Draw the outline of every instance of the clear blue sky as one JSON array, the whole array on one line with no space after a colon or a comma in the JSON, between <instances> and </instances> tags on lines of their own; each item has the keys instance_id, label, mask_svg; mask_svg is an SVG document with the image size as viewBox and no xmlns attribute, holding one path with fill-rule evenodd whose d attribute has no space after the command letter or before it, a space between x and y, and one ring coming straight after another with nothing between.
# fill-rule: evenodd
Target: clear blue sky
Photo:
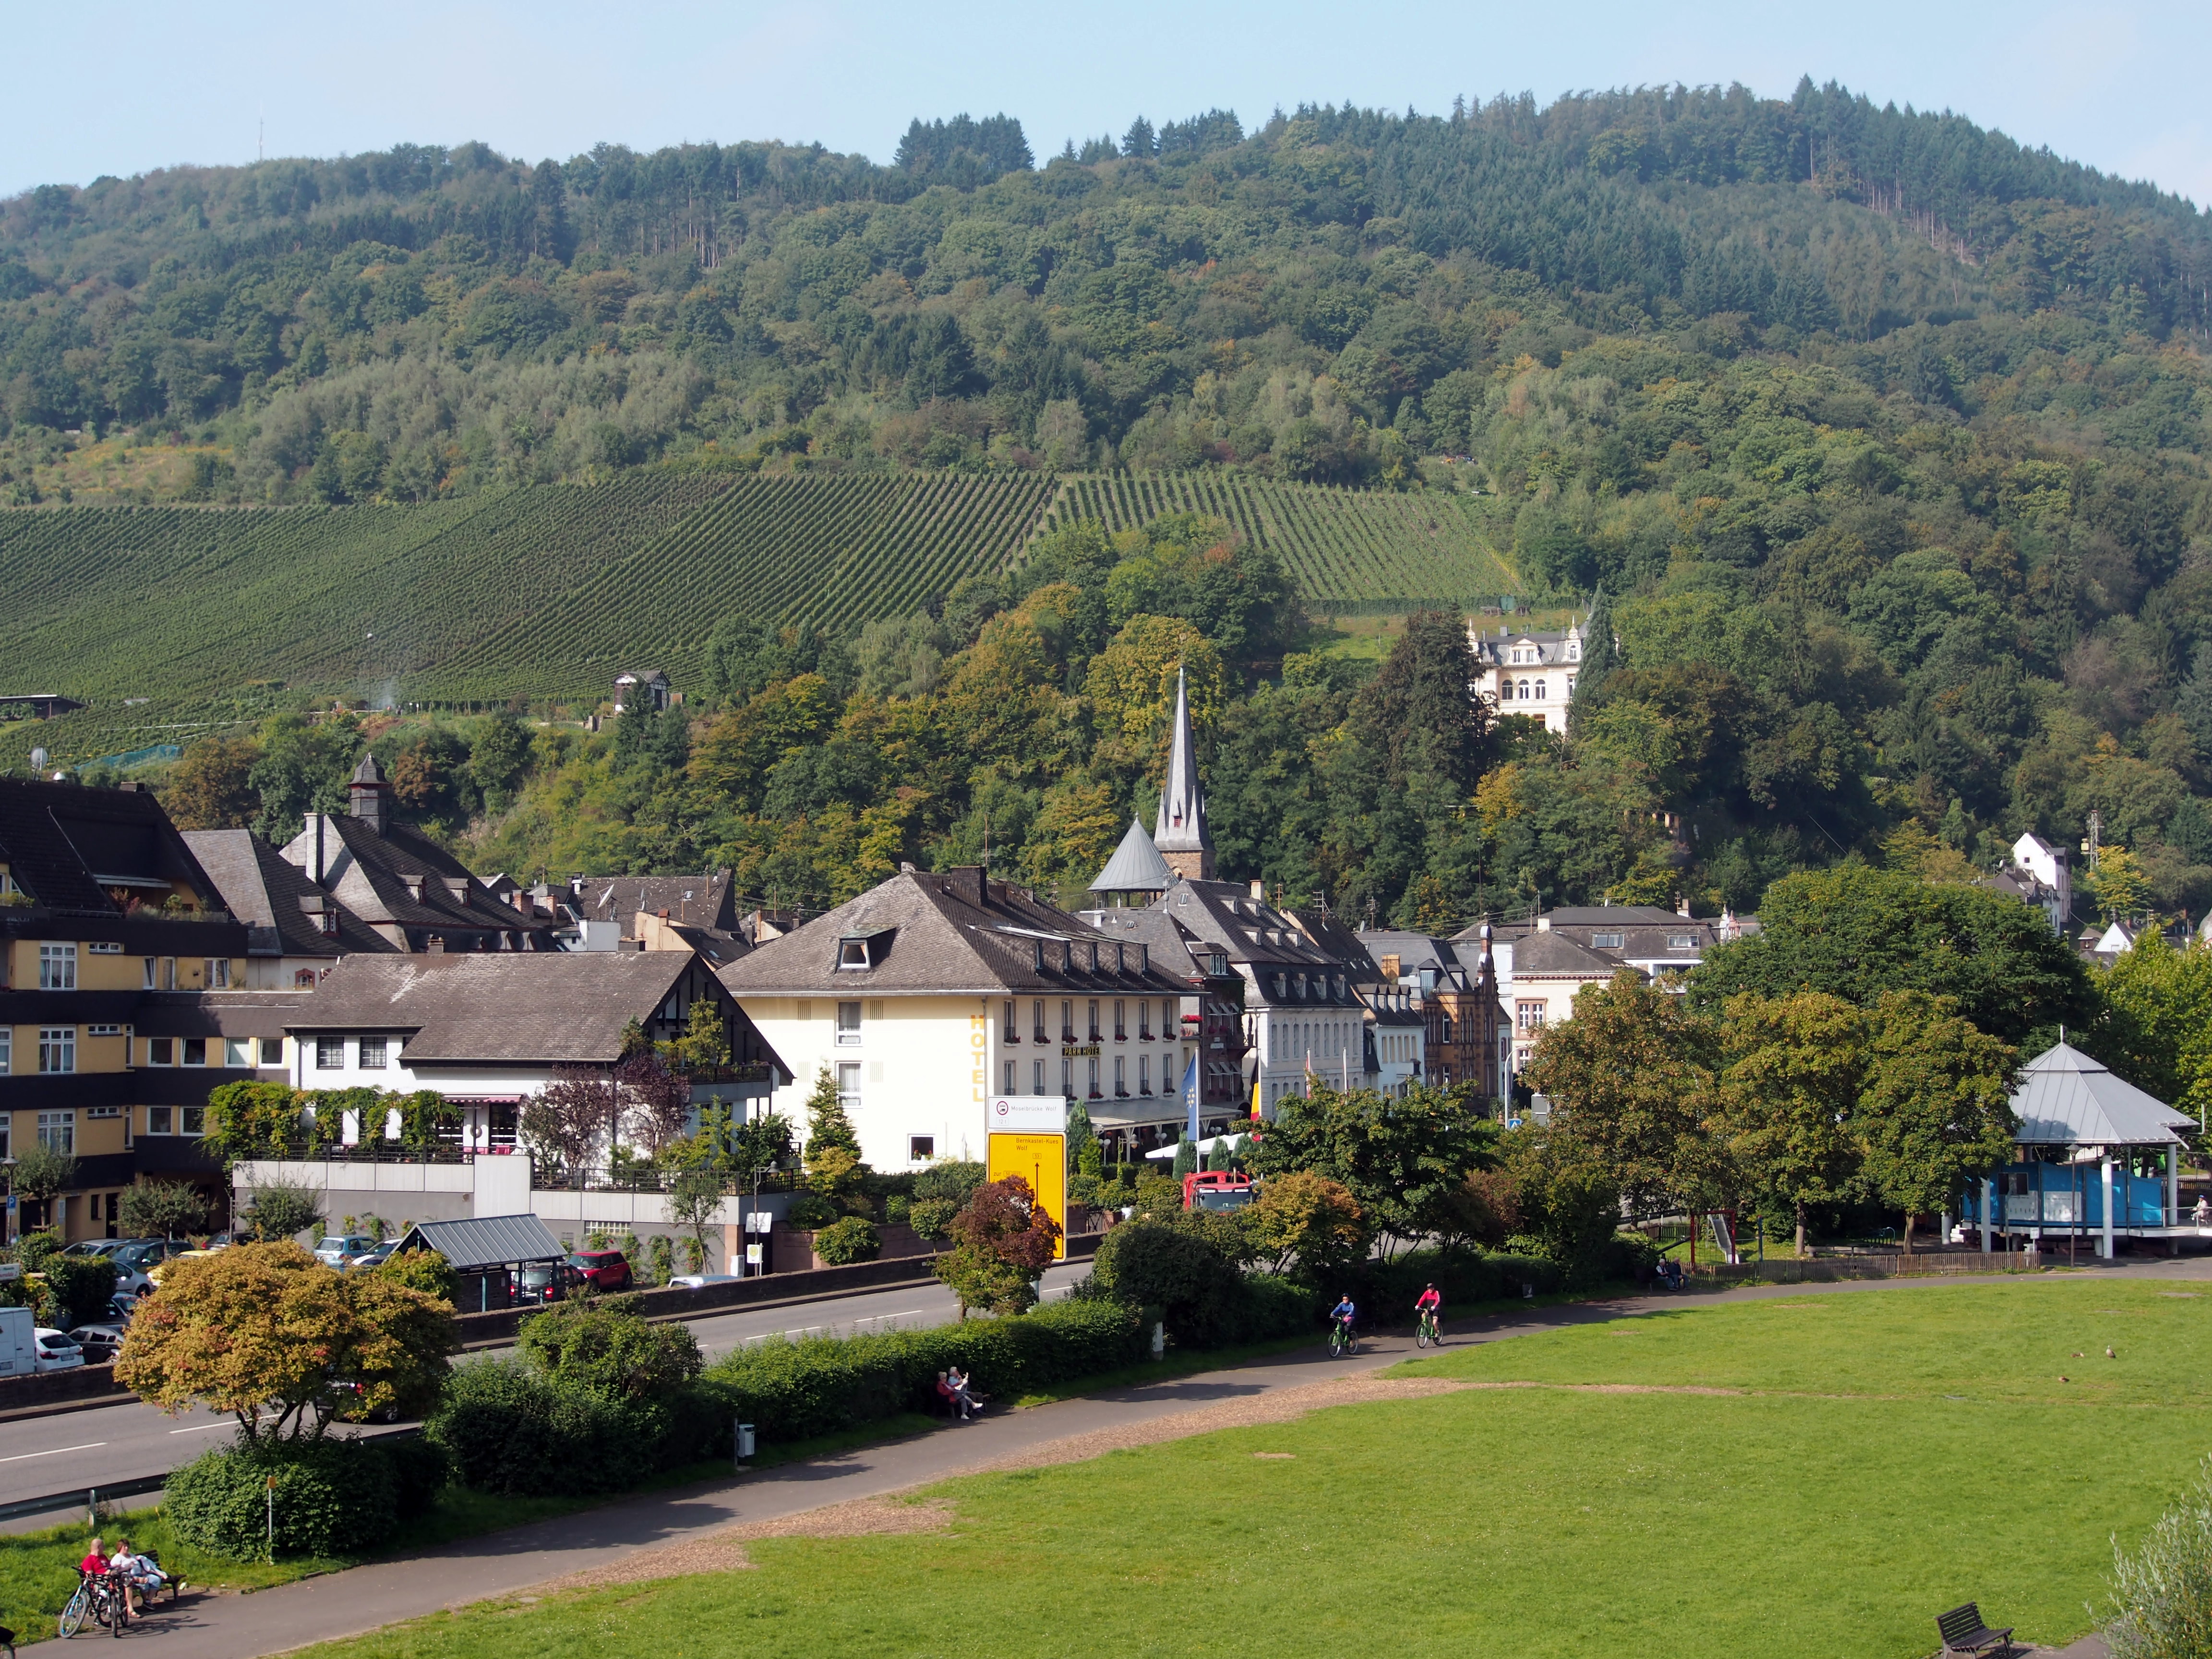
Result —
<instances>
[{"instance_id":1,"label":"clear blue sky","mask_svg":"<svg viewBox=\"0 0 2212 1659\"><path fill-rule=\"evenodd\" d=\"M1765 95L1786 95L1802 73L1918 107L1950 107L2032 144L2212 202L2212 129L2201 90L2212 16L2203 0L2012 1L1871 0L1849 6L1640 3L1413 5L1274 3L911 6L844 0L774 7L663 0L454 0L329 7L251 1L85 11L20 2L0 11L10 62L0 113L0 193L178 163L250 161L263 116L270 155L320 155L478 137L506 153L563 158L603 139L647 149L672 141L781 137L887 159L910 117L1006 112L1019 116L1041 160L1070 135L1121 131L1140 112L1157 123L1219 104L1253 121L1304 100L1443 111L1455 95L1533 90L1543 102L1568 88L1739 80Z\"/></svg>"}]
</instances>

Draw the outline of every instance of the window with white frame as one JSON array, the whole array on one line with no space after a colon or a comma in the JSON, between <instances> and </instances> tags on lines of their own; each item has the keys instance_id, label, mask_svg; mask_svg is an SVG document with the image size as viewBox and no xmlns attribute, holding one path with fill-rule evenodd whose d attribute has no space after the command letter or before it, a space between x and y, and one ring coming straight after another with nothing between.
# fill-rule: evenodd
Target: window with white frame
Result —
<instances>
[{"instance_id":1,"label":"window with white frame","mask_svg":"<svg viewBox=\"0 0 2212 1659\"><path fill-rule=\"evenodd\" d=\"M389 1038L381 1036L362 1036L359 1041L359 1066L362 1069L387 1069Z\"/></svg>"},{"instance_id":2,"label":"window with white frame","mask_svg":"<svg viewBox=\"0 0 2212 1659\"><path fill-rule=\"evenodd\" d=\"M74 1073L76 1068L76 1031L74 1026L40 1029L39 1071L40 1074L58 1074Z\"/></svg>"},{"instance_id":3,"label":"window with white frame","mask_svg":"<svg viewBox=\"0 0 2212 1659\"><path fill-rule=\"evenodd\" d=\"M1042 1097L1046 1093L1046 1061L1041 1058L1034 1060L1032 1064L1032 1094Z\"/></svg>"},{"instance_id":4,"label":"window with white frame","mask_svg":"<svg viewBox=\"0 0 2212 1659\"><path fill-rule=\"evenodd\" d=\"M174 1039L168 1037L155 1037L148 1039L148 1053L147 1062L149 1066L168 1066L174 1064Z\"/></svg>"},{"instance_id":5,"label":"window with white frame","mask_svg":"<svg viewBox=\"0 0 2212 1659\"><path fill-rule=\"evenodd\" d=\"M180 1109L181 1132L186 1135L198 1136L204 1133L204 1106L188 1105Z\"/></svg>"},{"instance_id":6,"label":"window with white frame","mask_svg":"<svg viewBox=\"0 0 2212 1659\"><path fill-rule=\"evenodd\" d=\"M283 1066L283 1039L280 1037L264 1037L259 1040L259 1064L265 1068Z\"/></svg>"},{"instance_id":7,"label":"window with white frame","mask_svg":"<svg viewBox=\"0 0 2212 1659\"><path fill-rule=\"evenodd\" d=\"M1016 1092L1018 1061L1008 1058L1003 1064L1004 1092L1010 1097Z\"/></svg>"},{"instance_id":8,"label":"window with white frame","mask_svg":"<svg viewBox=\"0 0 2212 1659\"><path fill-rule=\"evenodd\" d=\"M1138 1060L1138 1091L1141 1097L1150 1097L1153 1093L1151 1072L1151 1055L1140 1054Z\"/></svg>"},{"instance_id":9,"label":"window with white frame","mask_svg":"<svg viewBox=\"0 0 2212 1659\"><path fill-rule=\"evenodd\" d=\"M926 1162L934 1158L934 1141L933 1136L909 1136L909 1162Z\"/></svg>"},{"instance_id":10,"label":"window with white frame","mask_svg":"<svg viewBox=\"0 0 2212 1659\"><path fill-rule=\"evenodd\" d=\"M1125 1057L1117 1054L1114 1060L1114 1092L1116 1098L1127 1097L1128 1094L1127 1084L1127 1061Z\"/></svg>"},{"instance_id":11,"label":"window with white frame","mask_svg":"<svg viewBox=\"0 0 2212 1659\"><path fill-rule=\"evenodd\" d=\"M150 1135L167 1135L173 1133L174 1109L168 1106L149 1106L147 1109L148 1116L147 1133Z\"/></svg>"},{"instance_id":12,"label":"window with white frame","mask_svg":"<svg viewBox=\"0 0 2212 1659\"><path fill-rule=\"evenodd\" d=\"M331 1071L343 1070L345 1066L345 1040L339 1036L319 1036L315 1040L316 1066L318 1070Z\"/></svg>"},{"instance_id":13,"label":"window with white frame","mask_svg":"<svg viewBox=\"0 0 2212 1659\"><path fill-rule=\"evenodd\" d=\"M40 1145L52 1151L66 1154L74 1152L74 1113L67 1110L39 1112L37 1130Z\"/></svg>"},{"instance_id":14,"label":"window with white frame","mask_svg":"<svg viewBox=\"0 0 2212 1659\"><path fill-rule=\"evenodd\" d=\"M860 1101L861 1067L858 1062L842 1062L836 1066L836 1079L839 1105L849 1114L859 1107Z\"/></svg>"},{"instance_id":15,"label":"window with white frame","mask_svg":"<svg viewBox=\"0 0 2212 1659\"><path fill-rule=\"evenodd\" d=\"M837 1002L836 1006L836 1042L838 1046L858 1046L861 1039L862 1004L858 1000Z\"/></svg>"},{"instance_id":16,"label":"window with white frame","mask_svg":"<svg viewBox=\"0 0 2212 1659\"><path fill-rule=\"evenodd\" d=\"M83 1035L88 1037L118 1037L125 1035L126 1028L120 1024L103 1023L88 1024L83 1028Z\"/></svg>"},{"instance_id":17,"label":"window with white frame","mask_svg":"<svg viewBox=\"0 0 2212 1659\"><path fill-rule=\"evenodd\" d=\"M1623 947L1624 935L1618 932L1598 932L1592 934L1593 947L1601 949L1619 949Z\"/></svg>"},{"instance_id":18,"label":"window with white frame","mask_svg":"<svg viewBox=\"0 0 2212 1659\"><path fill-rule=\"evenodd\" d=\"M1540 1000L1522 1000L1516 1003L1516 1023L1518 1029L1524 1032L1536 1032L1545 1028L1547 1004Z\"/></svg>"},{"instance_id":19,"label":"window with white frame","mask_svg":"<svg viewBox=\"0 0 2212 1659\"><path fill-rule=\"evenodd\" d=\"M9 1075L12 1069L12 1029L4 1025L0 1025L0 1076Z\"/></svg>"},{"instance_id":20,"label":"window with white frame","mask_svg":"<svg viewBox=\"0 0 2212 1659\"><path fill-rule=\"evenodd\" d=\"M87 943L88 954L104 955L119 955L123 953L123 945L118 941L94 941Z\"/></svg>"},{"instance_id":21,"label":"window with white frame","mask_svg":"<svg viewBox=\"0 0 2212 1659\"><path fill-rule=\"evenodd\" d=\"M40 972L39 988L43 991L72 991L77 988L77 947L74 942L42 942L39 948Z\"/></svg>"},{"instance_id":22,"label":"window with white frame","mask_svg":"<svg viewBox=\"0 0 2212 1659\"><path fill-rule=\"evenodd\" d=\"M156 989L156 957L148 957L143 958L143 988L146 990Z\"/></svg>"},{"instance_id":23,"label":"window with white frame","mask_svg":"<svg viewBox=\"0 0 2212 1659\"><path fill-rule=\"evenodd\" d=\"M1073 1097L1073 1059L1063 1057L1060 1065L1060 1092L1064 1097Z\"/></svg>"},{"instance_id":24,"label":"window with white frame","mask_svg":"<svg viewBox=\"0 0 2212 1659\"><path fill-rule=\"evenodd\" d=\"M187 1037L182 1040L182 1064L186 1066L204 1066L207 1062L207 1039L201 1037Z\"/></svg>"},{"instance_id":25,"label":"window with white frame","mask_svg":"<svg viewBox=\"0 0 2212 1659\"><path fill-rule=\"evenodd\" d=\"M225 1038L224 1042L224 1064L227 1068L250 1068L253 1066L252 1052L254 1046L253 1040L249 1038Z\"/></svg>"}]
</instances>

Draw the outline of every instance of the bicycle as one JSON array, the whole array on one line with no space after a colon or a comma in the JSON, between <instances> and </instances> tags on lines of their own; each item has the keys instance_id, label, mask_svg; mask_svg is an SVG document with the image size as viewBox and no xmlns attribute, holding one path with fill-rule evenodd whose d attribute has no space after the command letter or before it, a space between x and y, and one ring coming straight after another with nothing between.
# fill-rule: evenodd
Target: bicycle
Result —
<instances>
[{"instance_id":1,"label":"bicycle","mask_svg":"<svg viewBox=\"0 0 2212 1659\"><path fill-rule=\"evenodd\" d=\"M79 1584L57 1620L58 1637L67 1640L81 1631L88 1618L118 1638L128 1619L127 1596L119 1598L111 1581L105 1576L81 1572Z\"/></svg>"},{"instance_id":2,"label":"bicycle","mask_svg":"<svg viewBox=\"0 0 2212 1659\"><path fill-rule=\"evenodd\" d=\"M1419 1313L1417 1327L1417 1346L1441 1346L1442 1340L1440 1328L1435 1310L1423 1309Z\"/></svg>"},{"instance_id":3,"label":"bicycle","mask_svg":"<svg viewBox=\"0 0 2212 1659\"><path fill-rule=\"evenodd\" d=\"M1334 1322L1329 1340L1329 1352L1332 1358L1340 1358L1357 1353L1358 1347L1358 1339L1348 1322L1340 1320Z\"/></svg>"}]
</instances>

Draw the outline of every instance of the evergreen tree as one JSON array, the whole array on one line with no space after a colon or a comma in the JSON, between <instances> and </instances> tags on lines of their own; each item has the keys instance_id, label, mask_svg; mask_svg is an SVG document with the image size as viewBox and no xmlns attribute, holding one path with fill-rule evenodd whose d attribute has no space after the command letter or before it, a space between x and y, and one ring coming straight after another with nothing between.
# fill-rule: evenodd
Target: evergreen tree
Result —
<instances>
[{"instance_id":1,"label":"evergreen tree","mask_svg":"<svg viewBox=\"0 0 2212 1659\"><path fill-rule=\"evenodd\" d=\"M860 1163L858 1140L828 1065L821 1066L806 1104L808 1135L803 1159L809 1183L818 1194L835 1200L855 1192L867 1168Z\"/></svg>"},{"instance_id":2,"label":"evergreen tree","mask_svg":"<svg viewBox=\"0 0 2212 1659\"><path fill-rule=\"evenodd\" d=\"M1144 117L1140 115L1133 120L1121 141L1121 150L1124 155L1134 157L1151 157L1158 153L1158 142L1152 125Z\"/></svg>"},{"instance_id":3,"label":"evergreen tree","mask_svg":"<svg viewBox=\"0 0 2212 1659\"><path fill-rule=\"evenodd\" d=\"M1604 683L1618 665L1612 605L1602 586L1597 589L1583 629L1582 658L1570 710L1570 723L1577 723L1601 701Z\"/></svg>"}]
</instances>

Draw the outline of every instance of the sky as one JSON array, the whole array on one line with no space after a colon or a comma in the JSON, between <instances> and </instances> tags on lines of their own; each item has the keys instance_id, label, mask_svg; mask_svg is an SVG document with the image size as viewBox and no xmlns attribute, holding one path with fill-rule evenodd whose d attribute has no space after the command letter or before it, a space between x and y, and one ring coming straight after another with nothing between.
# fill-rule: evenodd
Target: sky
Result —
<instances>
[{"instance_id":1,"label":"sky","mask_svg":"<svg viewBox=\"0 0 2212 1659\"><path fill-rule=\"evenodd\" d=\"M451 0L328 8L233 0L227 6L123 4L91 27L74 8L11 0L0 11L13 63L0 112L0 194L180 163L234 164L268 155L316 155L477 138L509 155L563 159L603 140L643 149L684 140L811 142L887 161L910 118L1006 112L1018 116L1041 161L1070 136L1122 131L1139 112L1157 124L1214 106L1236 109L1249 127L1304 100L1444 112L1454 98L1674 82L1742 84L1783 98L1805 73L1888 102L1954 110L2031 145L2212 203L2212 127L2200 94L2212 7L2176 0L2071 3L1865 0L1850 8L1586 0L1571 9L1468 0L1452 5L1129 1L1081 7L981 3L926 8L845 0L769 7L681 0Z\"/></svg>"}]
</instances>

